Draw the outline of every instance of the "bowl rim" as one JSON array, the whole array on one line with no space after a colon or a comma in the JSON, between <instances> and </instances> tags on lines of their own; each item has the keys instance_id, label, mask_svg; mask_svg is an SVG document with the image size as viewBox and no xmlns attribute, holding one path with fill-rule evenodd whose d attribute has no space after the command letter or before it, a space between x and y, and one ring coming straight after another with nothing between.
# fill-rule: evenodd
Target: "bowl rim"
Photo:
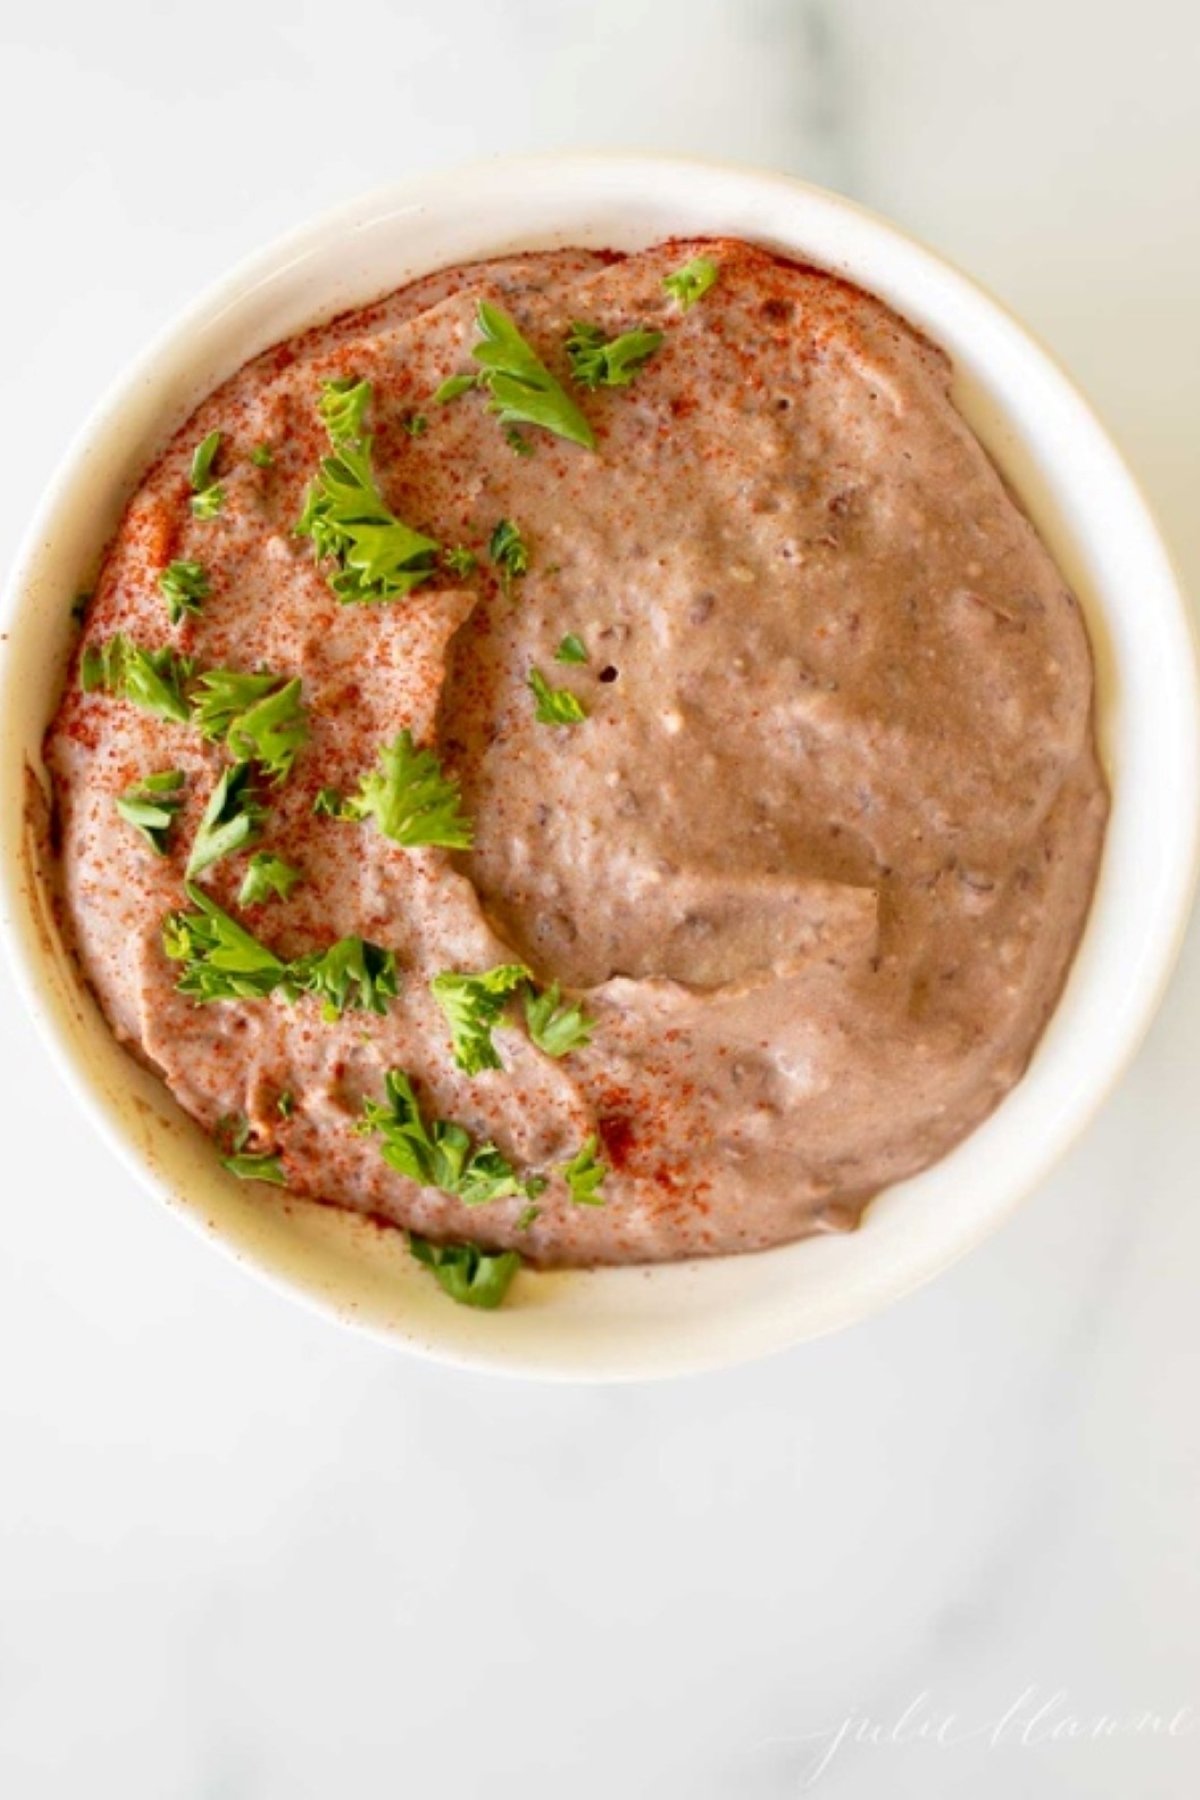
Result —
<instances>
[{"instance_id":1,"label":"bowl rim","mask_svg":"<svg viewBox=\"0 0 1200 1800\"><path fill-rule=\"evenodd\" d=\"M378 1340L465 1368L552 1379L607 1380L670 1375L739 1363L864 1318L931 1279L1003 1223L1088 1126L1129 1065L1162 998L1185 933L1200 862L1200 683L1195 625L1150 506L1097 416L1057 360L1003 303L905 230L845 197L786 175L722 161L613 151L496 158L381 185L298 225L244 258L172 318L107 388L67 447L23 536L6 582L1 621L7 634L18 635L23 600L42 550L82 480L88 459L156 385L161 368L272 284L283 281L322 247L446 202L470 188L522 190L527 202L540 181L561 193L564 182L584 208L590 186L705 183L716 179L852 221L900 264L906 260L980 316L991 315L1037 364L1112 464L1148 554L1159 555L1158 591L1170 599L1180 660L1176 673L1183 731L1175 815L1180 838L1163 891L1156 896L1164 926L1141 960L1138 992L1122 1033L1084 1087L1046 1128L1006 1195L973 1229L947 1230L939 1252L894 1273L850 1307L827 1309L818 1323L776 1318L747 1339L692 1346L677 1356L553 1360L507 1344L502 1334L464 1340L446 1331L427 1337L355 1314L354 1306L234 1243L179 1196L170 1209L270 1286ZM52 1003L47 951L39 945L35 905L7 826L0 866L0 929L19 990L60 1075L101 1135L143 1188L171 1203L152 1158L86 1070ZM747 1258L715 1259L724 1263L767 1263L821 1243L812 1239ZM791 244L789 253L842 273L821 248ZM625 1272L606 1269L552 1280L603 1282ZM0 653L0 696L10 681L7 641ZM313 321L342 309L313 306ZM704 235L693 226L659 237ZM891 292L882 295L902 313L907 309ZM696 1265L675 1263L653 1271L690 1269ZM162 425L161 443L179 421Z\"/></svg>"}]
</instances>

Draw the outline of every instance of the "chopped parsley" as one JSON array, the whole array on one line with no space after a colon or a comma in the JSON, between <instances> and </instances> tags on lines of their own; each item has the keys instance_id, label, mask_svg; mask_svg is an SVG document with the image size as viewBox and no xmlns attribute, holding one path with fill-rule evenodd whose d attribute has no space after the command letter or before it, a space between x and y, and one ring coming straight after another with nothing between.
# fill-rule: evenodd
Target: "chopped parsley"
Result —
<instances>
[{"instance_id":1,"label":"chopped parsley","mask_svg":"<svg viewBox=\"0 0 1200 1800\"><path fill-rule=\"evenodd\" d=\"M165 855L175 815L182 801L183 772L176 769L150 775L115 799L115 807L120 817L140 832L155 853L160 856Z\"/></svg>"},{"instance_id":2,"label":"chopped parsley","mask_svg":"<svg viewBox=\"0 0 1200 1800\"><path fill-rule=\"evenodd\" d=\"M194 669L192 660L176 655L171 649L147 650L118 633L101 645L90 645L84 650L80 671L81 686L85 692L104 691L118 694L141 708L167 720L184 723L188 720L187 691Z\"/></svg>"},{"instance_id":3,"label":"chopped parsley","mask_svg":"<svg viewBox=\"0 0 1200 1800\"><path fill-rule=\"evenodd\" d=\"M176 988L201 1003L215 1000L263 998L279 990L290 1002L306 992L323 999L325 1019L337 1018L345 1008L384 1013L387 1000L397 993L394 953L355 937L341 939L324 951L284 962L191 882L184 884L194 910L170 914L163 927L163 946L167 957L184 965Z\"/></svg>"},{"instance_id":4,"label":"chopped parsley","mask_svg":"<svg viewBox=\"0 0 1200 1800\"><path fill-rule=\"evenodd\" d=\"M589 1043L595 1024L579 1002L563 1002L559 984L539 991L528 968L520 964L500 965L475 975L448 970L431 979L430 988L449 1025L456 1063L467 1074L504 1067L492 1036L509 1000L522 993L527 1029L536 1046L556 1059Z\"/></svg>"},{"instance_id":5,"label":"chopped parsley","mask_svg":"<svg viewBox=\"0 0 1200 1800\"><path fill-rule=\"evenodd\" d=\"M201 1003L221 999L266 997L283 984L288 972L287 965L196 886L189 881L184 887L194 910L177 912L168 916L163 929L163 947L168 958L184 965L176 985L179 991Z\"/></svg>"},{"instance_id":6,"label":"chopped parsley","mask_svg":"<svg viewBox=\"0 0 1200 1800\"><path fill-rule=\"evenodd\" d=\"M550 987L539 992L531 985L526 992L524 1002L526 1024L533 1042L546 1054L556 1059L588 1045L595 1028L595 1022L579 1002L563 1001L559 982L554 982Z\"/></svg>"},{"instance_id":7,"label":"chopped parsley","mask_svg":"<svg viewBox=\"0 0 1200 1800\"><path fill-rule=\"evenodd\" d=\"M718 265L707 257L699 256L665 277L662 284L664 288L677 302L681 311L685 312L711 288L718 278Z\"/></svg>"},{"instance_id":8,"label":"chopped parsley","mask_svg":"<svg viewBox=\"0 0 1200 1800\"><path fill-rule=\"evenodd\" d=\"M595 449L595 436L585 416L521 334L512 318L501 308L481 300L475 317L483 339L473 347L472 356L482 366L478 381L491 394L490 407L504 426L535 425L589 449Z\"/></svg>"},{"instance_id":9,"label":"chopped parsley","mask_svg":"<svg viewBox=\"0 0 1200 1800\"><path fill-rule=\"evenodd\" d=\"M541 1208L537 1205L532 1203L522 1210L515 1223L515 1228L520 1231L527 1231L541 1214Z\"/></svg>"},{"instance_id":10,"label":"chopped parsley","mask_svg":"<svg viewBox=\"0 0 1200 1800\"><path fill-rule=\"evenodd\" d=\"M407 728L381 752L378 767L361 778L358 794L340 804L339 816L361 819L371 815L384 836L406 847L435 846L450 849L469 849L473 840L471 822L462 814L460 786L456 778L445 775L437 757L430 749L417 749Z\"/></svg>"},{"instance_id":11,"label":"chopped parsley","mask_svg":"<svg viewBox=\"0 0 1200 1800\"><path fill-rule=\"evenodd\" d=\"M472 1243L436 1244L414 1233L409 1233L408 1239L411 1255L430 1271L443 1289L456 1303L492 1311L502 1303L515 1276L522 1265L522 1257L515 1250L492 1254Z\"/></svg>"},{"instance_id":12,"label":"chopped parsley","mask_svg":"<svg viewBox=\"0 0 1200 1800\"><path fill-rule=\"evenodd\" d=\"M420 1186L437 1189L471 1206L511 1198L535 1199L545 1190L546 1180L541 1176L519 1177L502 1153L491 1142L476 1146L465 1126L451 1121L426 1121L406 1072L394 1068L385 1074L386 1104L366 1099L358 1131L382 1135L381 1153L387 1164Z\"/></svg>"},{"instance_id":13,"label":"chopped parsley","mask_svg":"<svg viewBox=\"0 0 1200 1800\"><path fill-rule=\"evenodd\" d=\"M428 429L428 420L426 416L418 412L412 412L405 415L401 421L402 427L409 436L415 439L425 434Z\"/></svg>"},{"instance_id":14,"label":"chopped parsley","mask_svg":"<svg viewBox=\"0 0 1200 1800\"><path fill-rule=\"evenodd\" d=\"M216 429L203 439L194 452L191 463L189 480L193 493L200 493L211 484L214 478L212 472L213 466L222 438L222 432Z\"/></svg>"},{"instance_id":15,"label":"chopped parsley","mask_svg":"<svg viewBox=\"0 0 1200 1800\"><path fill-rule=\"evenodd\" d=\"M443 564L448 571L457 575L464 576L474 572L478 565L478 556L465 545L460 545L444 551L442 557Z\"/></svg>"},{"instance_id":16,"label":"chopped parsley","mask_svg":"<svg viewBox=\"0 0 1200 1800\"><path fill-rule=\"evenodd\" d=\"M356 936L341 938L326 950L301 957L288 965L285 985L290 989L315 995L323 1001L322 1015L327 1023L337 1019L348 1008L385 1014L387 1000L397 995L395 954Z\"/></svg>"},{"instance_id":17,"label":"chopped parsley","mask_svg":"<svg viewBox=\"0 0 1200 1800\"><path fill-rule=\"evenodd\" d=\"M213 669L199 677L191 700L192 720L205 738L223 743L236 758L257 763L266 777L277 782L285 778L308 736L307 718L300 698L301 681L270 673L251 674L229 669Z\"/></svg>"},{"instance_id":18,"label":"chopped parsley","mask_svg":"<svg viewBox=\"0 0 1200 1800\"><path fill-rule=\"evenodd\" d=\"M406 594L436 573L437 543L401 522L389 508L378 487L371 460L372 439L360 430L372 390L370 382L348 379L325 383L319 407L335 453L321 462L316 480L310 485L296 532L311 539L318 560L331 562L337 571L328 578L332 589L342 603L376 603Z\"/></svg>"},{"instance_id":19,"label":"chopped parsley","mask_svg":"<svg viewBox=\"0 0 1200 1800\"><path fill-rule=\"evenodd\" d=\"M589 661L587 649L580 637L575 634L567 634L561 641L555 653L555 661L561 664L585 664Z\"/></svg>"},{"instance_id":20,"label":"chopped parsley","mask_svg":"<svg viewBox=\"0 0 1200 1800\"><path fill-rule=\"evenodd\" d=\"M295 1109L295 1098L291 1090L283 1090L278 1096L276 1103L276 1110L279 1116L284 1119L291 1117Z\"/></svg>"},{"instance_id":21,"label":"chopped parsley","mask_svg":"<svg viewBox=\"0 0 1200 1800\"><path fill-rule=\"evenodd\" d=\"M607 1164L597 1157L598 1139L594 1133L588 1137L574 1157L560 1168L567 1185L572 1203L580 1205L599 1206L606 1203L600 1189L609 1170Z\"/></svg>"},{"instance_id":22,"label":"chopped parsley","mask_svg":"<svg viewBox=\"0 0 1200 1800\"><path fill-rule=\"evenodd\" d=\"M250 460L254 466L263 469L271 468L274 464L274 455L271 447L263 442L254 446L250 453Z\"/></svg>"},{"instance_id":23,"label":"chopped parsley","mask_svg":"<svg viewBox=\"0 0 1200 1800\"><path fill-rule=\"evenodd\" d=\"M581 701L568 689L551 687L537 667L531 669L527 678L527 683L535 698L535 717L538 723L554 726L570 725L584 721L588 715Z\"/></svg>"},{"instance_id":24,"label":"chopped parsley","mask_svg":"<svg viewBox=\"0 0 1200 1800\"><path fill-rule=\"evenodd\" d=\"M252 791L253 768L250 762L243 761L226 767L215 784L194 838L185 871L186 877L190 879L226 856L248 847L260 835L264 809Z\"/></svg>"},{"instance_id":25,"label":"chopped parsley","mask_svg":"<svg viewBox=\"0 0 1200 1800\"><path fill-rule=\"evenodd\" d=\"M223 1166L240 1179L251 1180L286 1186L286 1176L278 1153L247 1154L241 1153L222 1159Z\"/></svg>"},{"instance_id":26,"label":"chopped parsley","mask_svg":"<svg viewBox=\"0 0 1200 1800\"><path fill-rule=\"evenodd\" d=\"M295 886L303 880L301 872L273 853L262 851L252 856L246 870L238 896L239 905L244 907L265 902L272 897L287 899Z\"/></svg>"},{"instance_id":27,"label":"chopped parsley","mask_svg":"<svg viewBox=\"0 0 1200 1800\"><path fill-rule=\"evenodd\" d=\"M432 403L440 406L448 403L477 387L481 378L475 373L461 373L449 377L439 385L432 398Z\"/></svg>"},{"instance_id":28,"label":"chopped parsley","mask_svg":"<svg viewBox=\"0 0 1200 1800\"><path fill-rule=\"evenodd\" d=\"M491 1035L509 1000L530 979L530 972L523 964L500 965L475 976L447 970L430 981L431 990L449 1025L457 1067L473 1076L485 1069L499 1069L504 1067Z\"/></svg>"},{"instance_id":29,"label":"chopped parsley","mask_svg":"<svg viewBox=\"0 0 1200 1800\"><path fill-rule=\"evenodd\" d=\"M588 322L575 320L564 342L575 382L591 391L601 386L617 387L629 385L664 342L664 333L637 329L607 341L601 328Z\"/></svg>"},{"instance_id":30,"label":"chopped parsley","mask_svg":"<svg viewBox=\"0 0 1200 1800\"><path fill-rule=\"evenodd\" d=\"M177 560L170 563L159 575L158 585L166 600L169 620L174 625L181 623L187 613L197 613L210 591L210 581L206 568L197 561Z\"/></svg>"},{"instance_id":31,"label":"chopped parsley","mask_svg":"<svg viewBox=\"0 0 1200 1800\"><path fill-rule=\"evenodd\" d=\"M197 447L192 459L190 471L190 484L192 489L191 510L196 518L206 520L215 517L222 509L224 502L224 490L213 474L213 466L223 435L217 430L210 433Z\"/></svg>"},{"instance_id":32,"label":"chopped parsley","mask_svg":"<svg viewBox=\"0 0 1200 1800\"><path fill-rule=\"evenodd\" d=\"M338 789L331 787L322 787L315 796L312 805L312 815L319 817L323 816L340 819L357 816L349 809L349 804Z\"/></svg>"},{"instance_id":33,"label":"chopped parsley","mask_svg":"<svg viewBox=\"0 0 1200 1800\"><path fill-rule=\"evenodd\" d=\"M529 548L520 528L514 521L502 518L498 521L489 538L488 551L491 561L499 568L501 583L506 594L511 593L512 583L526 574L529 564Z\"/></svg>"}]
</instances>

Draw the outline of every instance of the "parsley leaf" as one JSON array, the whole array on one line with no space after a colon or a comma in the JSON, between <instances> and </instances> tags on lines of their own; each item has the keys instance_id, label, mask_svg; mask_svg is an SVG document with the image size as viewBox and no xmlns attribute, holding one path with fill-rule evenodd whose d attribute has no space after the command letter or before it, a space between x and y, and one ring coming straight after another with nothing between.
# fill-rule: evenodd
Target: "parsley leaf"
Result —
<instances>
[{"instance_id":1,"label":"parsley leaf","mask_svg":"<svg viewBox=\"0 0 1200 1800\"><path fill-rule=\"evenodd\" d=\"M238 896L239 905L246 906L263 903L273 896L282 899L288 898L294 887L304 879L301 872L276 855L263 851L252 856L246 870Z\"/></svg>"},{"instance_id":2,"label":"parsley leaf","mask_svg":"<svg viewBox=\"0 0 1200 1800\"><path fill-rule=\"evenodd\" d=\"M609 1170L608 1165L597 1157L598 1139L594 1133L588 1137L574 1157L560 1168L567 1184L572 1202L579 1205L598 1206L605 1204L604 1197L599 1191Z\"/></svg>"},{"instance_id":3,"label":"parsley leaf","mask_svg":"<svg viewBox=\"0 0 1200 1800\"><path fill-rule=\"evenodd\" d=\"M213 669L200 676L192 697L192 720L205 738L224 743L237 758L257 763L270 780L284 780L308 735L306 715L300 699L301 681L269 673L251 674L229 669Z\"/></svg>"},{"instance_id":4,"label":"parsley leaf","mask_svg":"<svg viewBox=\"0 0 1200 1800\"><path fill-rule=\"evenodd\" d=\"M115 799L115 807L120 817L140 832L157 855L165 855L175 815L182 801L180 790L185 780L181 770L167 770L149 776Z\"/></svg>"},{"instance_id":5,"label":"parsley leaf","mask_svg":"<svg viewBox=\"0 0 1200 1800\"><path fill-rule=\"evenodd\" d=\"M524 1006L526 1024L533 1042L546 1054L557 1059L588 1044L595 1029L595 1022L579 1002L563 1001L559 983L555 982L548 988L539 992L531 986L525 995Z\"/></svg>"},{"instance_id":6,"label":"parsley leaf","mask_svg":"<svg viewBox=\"0 0 1200 1800\"><path fill-rule=\"evenodd\" d=\"M456 778L445 775L434 752L416 748L410 731L405 730L380 753L379 766L361 779L358 795L343 803L341 816L361 819L372 815L384 836L406 847L435 846L450 849L470 849L473 834L470 821L462 814L460 786Z\"/></svg>"},{"instance_id":7,"label":"parsley leaf","mask_svg":"<svg viewBox=\"0 0 1200 1800\"><path fill-rule=\"evenodd\" d=\"M569 689L551 688L539 670L532 667L527 678L527 683L535 697L535 716L538 723L555 726L574 724L585 720L588 716L585 707Z\"/></svg>"},{"instance_id":8,"label":"parsley leaf","mask_svg":"<svg viewBox=\"0 0 1200 1800\"><path fill-rule=\"evenodd\" d=\"M475 373L460 373L447 378L439 385L432 398L432 403L440 406L450 402L478 386L481 378Z\"/></svg>"},{"instance_id":9,"label":"parsley leaf","mask_svg":"<svg viewBox=\"0 0 1200 1800\"><path fill-rule=\"evenodd\" d=\"M443 552L442 561L447 570L454 574L464 576L473 572L478 567L478 559L475 553L464 545L459 545Z\"/></svg>"},{"instance_id":10,"label":"parsley leaf","mask_svg":"<svg viewBox=\"0 0 1200 1800\"><path fill-rule=\"evenodd\" d=\"M158 584L166 600L169 620L173 625L181 623L186 614L198 612L210 591L209 575L203 565L196 561L176 560L169 564L159 575Z\"/></svg>"},{"instance_id":11,"label":"parsley leaf","mask_svg":"<svg viewBox=\"0 0 1200 1800\"><path fill-rule=\"evenodd\" d=\"M512 318L498 306L482 300L477 307L476 320L484 339L473 347L472 356L482 365L479 380L491 394L490 410L496 413L503 425L536 425L589 449L595 449L595 436L585 416L521 334Z\"/></svg>"},{"instance_id":12,"label":"parsley leaf","mask_svg":"<svg viewBox=\"0 0 1200 1800\"><path fill-rule=\"evenodd\" d=\"M498 966L476 975L448 971L435 976L430 983L431 990L450 1027L456 1065L466 1073L474 1075L485 1069L501 1069L503 1065L491 1035L508 1001L529 980L529 972L522 964Z\"/></svg>"},{"instance_id":13,"label":"parsley leaf","mask_svg":"<svg viewBox=\"0 0 1200 1800\"><path fill-rule=\"evenodd\" d=\"M500 1305L522 1263L521 1257L515 1250L492 1254L471 1243L437 1244L409 1232L408 1240L411 1253L415 1259L430 1270L443 1290L457 1303L491 1311Z\"/></svg>"},{"instance_id":14,"label":"parsley leaf","mask_svg":"<svg viewBox=\"0 0 1200 1800\"><path fill-rule=\"evenodd\" d=\"M591 390L604 386L616 387L629 385L664 341L664 333L637 329L606 341L602 328L578 319L572 323L565 345L575 382Z\"/></svg>"},{"instance_id":15,"label":"parsley leaf","mask_svg":"<svg viewBox=\"0 0 1200 1800\"><path fill-rule=\"evenodd\" d=\"M190 468L190 486L194 493L199 493L212 484L212 469L222 438L222 432L215 430L203 439L194 452Z\"/></svg>"},{"instance_id":16,"label":"parsley leaf","mask_svg":"<svg viewBox=\"0 0 1200 1800\"><path fill-rule=\"evenodd\" d=\"M329 787L322 787L315 796L311 808L313 816L322 816L340 819L357 816L348 809L349 804L337 788Z\"/></svg>"},{"instance_id":17,"label":"parsley leaf","mask_svg":"<svg viewBox=\"0 0 1200 1800\"><path fill-rule=\"evenodd\" d=\"M555 661L561 664L586 664L589 660L587 650L581 638L575 634L567 634L561 641L555 653Z\"/></svg>"},{"instance_id":18,"label":"parsley leaf","mask_svg":"<svg viewBox=\"0 0 1200 1800\"><path fill-rule=\"evenodd\" d=\"M367 1099L357 1130L366 1133L378 1132L382 1137L381 1155L390 1166L422 1187L433 1187L472 1206L515 1197L532 1199L544 1191L546 1180L540 1177L519 1178L512 1166L492 1143L476 1146L466 1128L454 1122L425 1119L406 1072L392 1068L385 1075L386 1105Z\"/></svg>"},{"instance_id":19,"label":"parsley leaf","mask_svg":"<svg viewBox=\"0 0 1200 1800\"><path fill-rule=\"evenodd\" d=\"M665 277L662 284L664 288L679 304L681 311L685 312L711 288L718 278L718 265L711 260L701 255Z\"/></svg>"},{"instance_id":20,"label":"parsley leaf","mask_svg":"<svg viewBox=\"0 0 1200 1800\"><path fill-rule=\"evenodd\" d=\"M250 459L253 465L262 469L271 468L274 464L274 455L271 447L263 442L254 446L250 453Z\"/></svg>"},{"instance_id":21,"label":"parsley leaf","mask_svg":"<svg viewBox=\"0 0 1200 1800\"><path fill-rule=\"evenodd\" d=\"M259 1181L286 1187L286 1176L278 1153L247 1154L241 1153L222 1159L223 1166L240 1179Z\"/></svg>"},{"instance_id":22,"label":"parsley leaf","mask_svg":"<svg viewBox=\"0 0 1200 1800\"><path fill-rule=\"evenodd\" d=\"M403 428L409 436L415 439L425 434L428 429L428 420L425 415L418 412L412 412L405 415L401 422Z\"/></svg>"},{"instance_id":23,"label":"parsley leaf","mask_svg":"<svg viewBox=\"0 0 1200 1800\"><path fill-rule=\"evenodd\" d=\"M512 583L526 574L529 564L529 548L517 523L508 519L500 519L492 531L488 546L489 557L500 570L502 586L506 594L511 593Z\"/></svg>"},{"instance_id":24,"label":"parsley leaf","mask_svg":"<svg viewBox=\"0 0 1200 1800\"><path fill-rule=\"evenodd\" d=\"M185 965L177 984L178 990L202 1003L220 999L263 998L279 990L289 1002L306 992L324 1000L323 1015L327 1021L337 1018L347 1008L383 1013L397 990L394 953L354 937L342 938L326 949L286 962L267 948L192 882L184 885L195 910L175 912L164 922L163 945L166 956Z\"/></svg>"},{"instance_id":25,"label":"parsley leaf","mask_svg":"<svg viewBox=\"0 0 1200 1800\"><path fill-rule=\"evenodd\" d=\"M190 471L190 483L193 493L190 510L197 519L210 519L220 512L224 503L224 490L211 471L222 439L222 433L217 430L210 433L197 447L193 455Z\"/></svg>"},{"instance_id":26,"label":"parsley leaf","mask_svg":"<svg viewBox=\"0 0 1200 1800\"><path fill-rule=\"evenodd\" d=\"M100 646L90 645L85 649L80 668L81 686L85 692L100 690L118 694L145 710L170 721L186 723L188 719L186 689L192 677L194 666L191 660L177 655L171 649L147 650L118 633Z\"/></svg>"},{"instance_id":27,"label":"parsley leaf","mask_svg":"<svg viewBox=\"0 0 1200 1800\"><path fill-rule=\"evenodd\" d=\"M340 1017L346 1008L385 1014L387 1000L397 995L395 954L356 936L341 938L323 952L314 952L287 965L287 986L323 999L322 1017L329 1023Z\"/></svg>"},{"instance_id":28,"label":"parsley leaf","mask_svg":"<svg viewBox=\"0 0 1200 1800\"><path fill-rule=\"evenodd\" d=\"M281 985L287 974L287 965L190 881L184 887L195 911L179 911L166 918L163 931L163 949L169 958L185 965L177 983L178 990L202 1003L218 999L265 997Z\"/></svg>"},{"instance_id":29,"label":"parsley leaf","mask_svg":"<svg viewBox=\"0 0 1200 1800\"><path fill-rule=\"evenodd\" d=\"M318 560L334 562L337 570L330 578L330 586L342 603L373 603L404 595L436 573L437 543L401 522L387 505L379 489L371 462L372 437L359 434L372 389L370 382L326 382L319 407L328 429L335 454L321 462L316 480L309 487L296 532L311 539Z\"/></svg>"},{"instance_id":30,"label":"parsley leaf","mask_svg":"<svg viewBox=\"0 0 1200 1800\"><path fill-rule=\"evenodd\" d=\"M246 847L260 835L264 809L251 791L253 771L251 763L242 761L224 769L213 789L193 841L185 872L188 880L219 860Z\"/></svg>"}]
</instances>

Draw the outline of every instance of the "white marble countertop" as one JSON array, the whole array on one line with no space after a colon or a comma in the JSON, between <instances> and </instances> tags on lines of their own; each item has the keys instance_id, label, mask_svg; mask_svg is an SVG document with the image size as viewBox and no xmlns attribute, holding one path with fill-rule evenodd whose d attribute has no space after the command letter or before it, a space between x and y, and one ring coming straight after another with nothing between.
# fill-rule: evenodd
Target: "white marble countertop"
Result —
<instances>
[{"instance_id":1,"label":"white marble countertop","mask_svg":"<svg viewBox=\"0 0 1200 1800\"><path fill-rule=\"evenodd\" d=\"M869 1325L752 1368L674 1385L571 1391L468 1377L406 1360L310 1317L209 1253L142 1196L74 1111L0 975L6 1253L0 1266L0 1794L12 1800L512 1800L896 1795L1171 1800L1200 1792L1199 1534L1200 948L1196 936L1139 1062L1087 1138L1008 1230L939 1282ZM1200 34L1186 0L1014 0L995 8L948 0L491 0L141 4L46 0L4 13L0 305L6 339L0 567L80 414L153 329L237 257L302 217L390 176L505 149L603 144L694 150L780 166L848 191L922 234L1012 303L1077 373L1144 478L1193 585L1200 575L1196 440L1200 406Z\"/></svg>"}]
</instances>

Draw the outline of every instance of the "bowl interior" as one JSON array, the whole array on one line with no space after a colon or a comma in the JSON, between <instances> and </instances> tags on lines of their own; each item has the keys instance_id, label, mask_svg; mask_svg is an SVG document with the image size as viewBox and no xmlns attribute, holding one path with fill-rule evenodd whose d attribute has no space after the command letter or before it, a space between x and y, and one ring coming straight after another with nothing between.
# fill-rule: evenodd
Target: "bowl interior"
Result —
<instances>
[{"instance_id":1,"label":"bowl interior","mask_svg":"<svg viewBox=\"0 0 1200 1800\"><path fill-rule=\"evenodd\" d=\"M1185 605L1141 496L1094 417L1056 366L993 300L902 234L837 197L778 176L643 158L562 158L487 165L373 195L275 245L209 293L153 347L83 430L30 533L12 578L0 672L0 821L5 920L23 988L66 1073L117 1152L181 1215L264 1276L349 1321L423 1352L472 1365L552 1376L599 1378L672 1373L744 1359L861 1318L944 1267L995 1227L1080 1130L1131 1055L1160 995L1183 928L1195 862L1198 778L1196 671ZM1084 606L1096 655L1101 744L1113 791L1113 810L1093 912L1063 997L1025 1077L991 1118L943 1162L876 1199L859 1231L739 1259L525 1278L498 1315L455 1308L411 1262L399 1234L225 1175L204 1138L157 1083L117 1047L57 941L40 882L39 743L54 708L71 637L69 601L92 578L99 553L142 469L205 393L259 349L431 269L472 258L566 243L634 249L673 235L726 233L751 238L844 275L879 294L951 353L957 403L1021 497Z\"/></svg>"}]
</instances>

